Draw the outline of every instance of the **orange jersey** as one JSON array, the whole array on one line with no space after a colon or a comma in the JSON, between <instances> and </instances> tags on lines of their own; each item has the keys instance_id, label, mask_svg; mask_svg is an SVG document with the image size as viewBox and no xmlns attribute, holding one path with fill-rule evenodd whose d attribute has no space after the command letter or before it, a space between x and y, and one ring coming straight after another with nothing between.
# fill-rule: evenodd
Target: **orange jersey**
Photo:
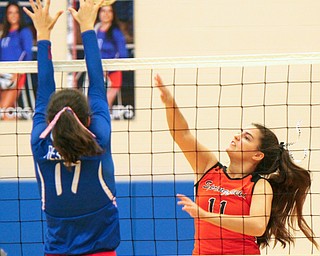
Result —
<instances>
[{"instance_id":1,"label":"orange jersey","mask_svg":"<svg viewBox=\"0 0 320 256\"><path fill-rule=\"evenodd\" d=\"M210 212L232 215L249 215L253 189L256 182L260 176L250 175L240 178L230 178L226 172L226 167L218 163L206 172L196 185L196 203L203 209ZM208 254L215 255L247 255L260 254L259 246L256 242L256 238L254 237L231 231L223 228L195 218L195 243L193 253L195 255L204 255Z\"/></svg>"}]
</instances>

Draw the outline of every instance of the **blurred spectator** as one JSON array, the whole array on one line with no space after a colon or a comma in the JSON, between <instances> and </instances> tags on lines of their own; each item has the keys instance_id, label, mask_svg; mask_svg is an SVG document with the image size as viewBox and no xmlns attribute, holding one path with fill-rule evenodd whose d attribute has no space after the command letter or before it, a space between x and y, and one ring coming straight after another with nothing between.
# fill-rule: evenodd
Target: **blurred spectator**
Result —
<instances>
[{"instance_id":1,"label":"blurred spectator","mask_svg":"<svg viewBox=\"0 0 320 256\"><path fill-rule=\"evenodd\" d=\"M0 39L0 61L28 61L32 60L32 55L33 37L32 32L25 24L21 7L15 2L9 2L5 10L2 33ZM5 120L12 119L15 115L9 115L5 113L8 108L16 107L16 105L21 89L23 89L26 81L26 74L0 74L0 97L1 119Z\"/></svg>"},{"instance_id":2,"label":"blurred spectator","mask_svg":"<svg viewBox=\"0 0 320 256\"><path fill-rule=\"evenodd\" d=\"M100 50L102 59L124 58L128 58L128 51L127 51L125 38L118 25L117 20L116 14L114 11L114 4L109 6L104 6L100 8L98 16L98 22L95 27L96 33L97 33L98 43ZM108 86L107 95L109 107L111 109L118 92L120 91L122 84L122 71L111 71L106 73L106 78L108 82Z\"/></svg>"}]
</instances>

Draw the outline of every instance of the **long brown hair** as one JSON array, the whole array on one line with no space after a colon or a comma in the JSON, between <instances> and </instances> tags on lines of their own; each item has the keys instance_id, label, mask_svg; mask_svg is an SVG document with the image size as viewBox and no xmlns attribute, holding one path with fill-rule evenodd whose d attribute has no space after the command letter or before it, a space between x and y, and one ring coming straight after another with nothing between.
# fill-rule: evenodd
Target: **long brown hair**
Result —
<instances>
[{"instance_id":1,"label":"long brown hair","mask_svg":"<svg viewBox=\"0 0 320 256\"><path fill-rule=\"evenodd\" d=\"M111 8L113 13L113 17L110 28L105 32L106 36L107 39L113 41L113 30L117 28L118 29L120 30L118 23L119 25L119 23L116 11L115 10L115 4L110 5ZM96 22L99 22L99 16L98 14ZM101 9L101 7L99 11L100 13Z\"/></svg>"},{"instance_id":2,"label":"long brown hair","mask_svg":"<svg viewBox=\"0 0 320 256\"><path fill-rule=\"evenodd\" d=\"M318 244L314 239L315 235L307 223L303 215L303 206L311 185L311 179L310 172L295 164L290 155L288 150L282 142L280 144L275 134L269 129L259 124L253 124L261 133L260 151L264 153L264 158L257 167L255 172L265 176L269 181L273 190L273 199L270 219L264 235L258 238L258 242L261 247L268 245L272 235L275 239L275 244L279 241L284 248L287 243L294 243L294 236L291 234L290 229L296 230L295 226L296 222L306 237L318 248Z\"/></svg>"},{"instance_id":3,"label":"long brown hair","mask_svg":"<svg viewBox=\"0 0 320 256\"><path fill-rule=\"evenodd\" d=\"M66 166L71 166L72 163L76 163L82 156L92 156L102 154L103 151L91 134L82 127L70 111L64 111L61 115L52 131L53 141L54 146L63 158ZM86 98L80 91L73 89L66 89L55 93L51 98L47 110L47 119L49 123L59 111L65 107L70 107L77 116L83 125L87 127L89 124L90 112L88 103Z\"/></svg>"},{"instance_id":4,"label":"long brown hair","mask_svg":"<svg viewBox=\"0 0 320 256\"><path fill-rule=\"evenodd\" d=\"M18 3L14 2L9 2L7 5L5 10L5 14L3 20L3 31L1 37L2 38L8 37L6 36L8 35L11 25L8 20L8 16L7 13L10 6L16 6L19 12L19 26L18 30L21 31L26 25L23 18L23 13L22 9L19 5Z\"/></svg>"}]
</instances>

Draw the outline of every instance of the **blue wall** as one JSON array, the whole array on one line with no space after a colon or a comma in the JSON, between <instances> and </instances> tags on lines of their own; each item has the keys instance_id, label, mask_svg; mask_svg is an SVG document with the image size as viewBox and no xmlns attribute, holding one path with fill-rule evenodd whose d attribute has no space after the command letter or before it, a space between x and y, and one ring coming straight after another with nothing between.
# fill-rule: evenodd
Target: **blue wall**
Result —
<instances>
[{"instance_id":1,"label":"blue wall","mask_svg":"<svg viewBox=\"0 0 320 256\"><path fill-rule=\"evenodd\" d=\"M178 193L182 193L188 195L193 195L193 186L192 182L134 182L130 183L117 183L117 201L120 214L121 235L122 241L117 250L117 255L174 255L191 254L193 246L193 231L194 233L193 221L176 203L177 201L174 195ZM37 185L35 181L23 182L2 182L0 184L0 247L6 250L9 256L36 256L43 255L43 246L45 227L45 219L41 210L41 204Z\"/></svg>"}]
</instances>

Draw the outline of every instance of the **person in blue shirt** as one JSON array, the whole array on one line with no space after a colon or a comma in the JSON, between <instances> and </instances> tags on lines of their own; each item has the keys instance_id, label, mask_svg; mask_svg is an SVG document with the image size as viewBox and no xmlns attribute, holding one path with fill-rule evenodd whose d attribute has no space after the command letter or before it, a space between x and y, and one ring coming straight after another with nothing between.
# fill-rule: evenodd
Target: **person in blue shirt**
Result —
<instances>
[{"instance_id":1,"label":"person in blue shirt","mask_svg":"<svg viewBox=\"0 0 320 256\"><path fill-rule=\"evenodd\" d=\"M113 5L105 6L101 7L99 11L98 18L99 22L95 25L95 29L97 34L99 49L100 47L101 55L102 59L127 58L128 56L128 52L126 46L126 41L124 36L118 25L118 21L116 15L114 11L114 3ZM107 72L108 87L107 96L109 104L109 108L111 109L115 99L122 86L122 71L113 71L111 72Z\"/></svg>"},{"instance_id":2,"label":"person in blue shirt","mask_svg":"<svg viewBox=\"0 0 320 256\"><path fill-rule=\"evenodd\" d=\"M3 23L3 30L0 39L0 61L28 61L32 60L32 56L33 36L31 31L24 23L22 8L16 2L9 2L6 7ZM26 74L0 74L0 107L3 112L1 115L1 119L8 120L11 116L5 113L8 108L15 107L18 97L26 82Z\"/></svg>"},{"instance_id":3,"label":"person in blue shirt","mask_svg":"<svg viewBox=\"0 0 320 256\"><path fill-rule=\"evenodd\" d=\"M78 89L66 89L55 92L54 70L51 55L51 46L50 37L51 31L62 12L58 12L53 18L49 14L50 0L46 0L46 4L42 8L40 0L29 0L33 11L23 8L28 16L32 19L37 32L38 57L38 86L35 110L31 135L31 144L37 180L41 194L42 208L46 214L47 226L45 245L44 249L46 256L87 255L112 256L117 255L115 251L120 242L119 218L116 200L116 194L114 172L114 166L111 151L111 125L100 53L94 28L94 23L98 10L102 3L94 4L93 0L80 0L80 7L78 11L69 7L70 13L79 24L84 47L86 63L90 82L88 92L88 100Z\"/></svg>"},{"instance_id":4,"label":"person in blue shirt","mask_svg":"<svg viewBox=\"0 0 320 256\"><path fill-rule=\"evenodd\" d=\"M117 14L119 26L125 37L127 43L133 43L134 40L133 35L133 23L134 5L133 0L129 0L125 1L116 1L114 4L115 9Z\"/></svg>"}]
</instances>

